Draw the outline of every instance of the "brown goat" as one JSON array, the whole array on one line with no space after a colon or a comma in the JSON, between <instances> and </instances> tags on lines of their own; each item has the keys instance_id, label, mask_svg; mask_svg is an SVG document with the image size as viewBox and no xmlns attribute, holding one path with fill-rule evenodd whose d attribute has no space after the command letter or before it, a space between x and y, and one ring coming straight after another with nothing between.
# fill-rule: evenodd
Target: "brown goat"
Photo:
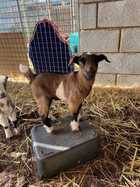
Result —
<instances>
[{"instance_id":1,"label":"brown goat","mask_svg":"<svg viewBox=\"0 0 140 187\"><path fill-rule=\"evenodd\" d=\"M32 93L33 96L37 103L42 120L45 125L47 132L52 132L53 128L51 125L50 119L48 118L49 108L53 99L60 99L64 101L64 102L68 104L69 111L71 112L73 118L72 119L71 124L70 124L73 131L78 131L79 129L79 124L78 115L83 101L88 95L91 90L93 84L95 79L96 74L98 67L98 63L103 60L110 62L105 55L97 55L90 53L84 53L81 55L72 57L72 58L69 63L77 63L80 67L79 71L77 72L73 72L69 74L64 74L45 73L41 73L37 75L32 73L32 72L27 66L21 65L19 66L21 72L29 79L31 85Z\"/></svg>"}]
</instances>

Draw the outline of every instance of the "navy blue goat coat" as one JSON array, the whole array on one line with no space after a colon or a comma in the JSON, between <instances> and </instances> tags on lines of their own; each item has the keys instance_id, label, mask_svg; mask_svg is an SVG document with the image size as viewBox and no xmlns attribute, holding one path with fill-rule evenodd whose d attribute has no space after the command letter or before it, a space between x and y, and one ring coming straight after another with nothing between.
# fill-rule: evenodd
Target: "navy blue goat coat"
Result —
<instances>
[{"instance_id":1,"label":"navy blue goat coat","mask_svg":"<svg viewBox=\"0 0 140 187\"><path fill-rule=\"evenodd\" d=\"M47 72L56 73L60 73L64 74L72 72L74 69L73 65L68 65L71 56L71 52L68 43L64 40L59 31L57 26L52 22L46 19L41 21L36 24L32 38L29 44L29 56L32 62L34 69L37 73Z\"/></svg>"}]
</instances>

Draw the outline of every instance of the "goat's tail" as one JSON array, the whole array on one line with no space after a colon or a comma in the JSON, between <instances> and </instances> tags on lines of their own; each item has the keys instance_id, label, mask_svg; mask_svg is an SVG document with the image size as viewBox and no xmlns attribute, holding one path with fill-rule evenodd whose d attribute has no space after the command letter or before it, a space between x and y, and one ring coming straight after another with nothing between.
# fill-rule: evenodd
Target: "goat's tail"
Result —
<instances>
[{"instance_id":1,"label":"goat's tail","mask_svg":"<svg viewBox=\"0 0 140 187\"><path fill-rule=\"evenodd\" d=\"M35 79L36 75L36 74L33 73L31 69L27 66L22 64L20 64L19 67L20 72L23 74L24 74L24 75L30 82L30 83Z\"/></svg>"}]
</instances>

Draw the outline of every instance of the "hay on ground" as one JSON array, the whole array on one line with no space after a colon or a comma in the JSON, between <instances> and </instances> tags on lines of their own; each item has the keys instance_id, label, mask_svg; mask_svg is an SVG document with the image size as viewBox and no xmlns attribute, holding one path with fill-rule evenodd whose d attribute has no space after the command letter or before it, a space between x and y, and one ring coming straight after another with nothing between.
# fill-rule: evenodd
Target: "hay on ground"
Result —
<instances>
[{"instance_id":1,"label":"hay on ground","mask_svg":"<svg viewBox=\"0 0 140 187\"><path fill-rule=\"evenodd\" d=\"M36 105L32 98L30 89L27 84L17 84L9 83L9 94L12 96L16 103L19 114L22 117L20 125L22 132L20 136L11 140L6 141L4 136L3 129L0 127L0 186L16 186L21 187L23 186L36 187L89 187L94 186L99 187L140 187L140 90L123 89L99 88L95 88L85 102L82 108L84 118L86 118L93 127L95 127L101 138L101 151L99 157L95 160L86 163L86 164L78 166L67 171L61 173L57 176L46 181L39 181L36 176L33 168L30 130L32 126L40 122L40 120L34 111L36 111ZM54 102L51 108L50 115L54 118L59 121L60 117L64 116L68 111L66 106L61 102Z\"/></svg>"}]
</instances>

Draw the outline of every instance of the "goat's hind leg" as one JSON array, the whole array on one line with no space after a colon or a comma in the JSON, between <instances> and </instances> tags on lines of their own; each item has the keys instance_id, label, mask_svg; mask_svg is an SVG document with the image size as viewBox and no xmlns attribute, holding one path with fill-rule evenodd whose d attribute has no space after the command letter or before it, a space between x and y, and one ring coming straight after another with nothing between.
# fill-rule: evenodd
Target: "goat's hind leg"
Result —
<instances>
[{"instance_id":1,"label":"goat's hind leg","mask_svg":"<svg viewBox=\"0 0 140 187\"><path fill-rule=\"evenodd\" d=\"M41 96L40 100L39 98L37 102L38 102L39 112L40 115L43 123L44 125L45 130L46 128L47 133L52 133L53 129L52 125L51 124L51 120L52 119L48 118L49 110L51 104L51 100L50 100L47 98L43 96L42 98Z\"/></svg>"},{"instance_id":2,"label":"goat's hind leg","mask_svg":"<svg viewBox=\"0 0 140 187\"><path fill-rule=\"evenodd\" d=\"M11 138L12 136L13 138L13 132L11 131L10 124L8 120L8 117L3 114L0 114L0 124L3 126L6 138L7 139Z\"/></svg>"}]
</instances>

